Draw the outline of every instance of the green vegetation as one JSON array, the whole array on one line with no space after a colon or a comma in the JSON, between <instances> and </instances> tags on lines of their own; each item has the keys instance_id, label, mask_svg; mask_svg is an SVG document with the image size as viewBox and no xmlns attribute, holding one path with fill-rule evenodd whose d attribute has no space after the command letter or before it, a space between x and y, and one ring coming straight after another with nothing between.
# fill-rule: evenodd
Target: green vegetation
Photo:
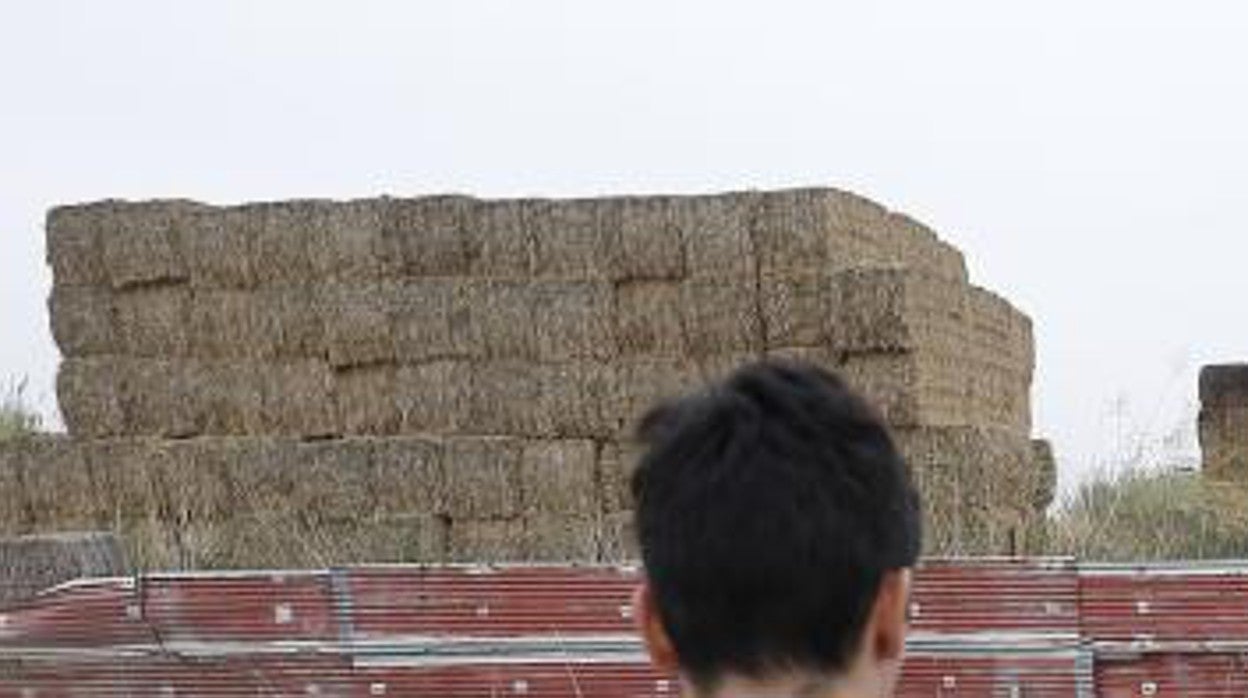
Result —
<instances>
[{"instance_id":1,"label":"green vegetation","mask_svg":"<svg viewBox=\"0 0 1248 698\"><path fill-rule=\"evenodd\" d=\"M0 440L8 439L31 434L39 430L41 423L39 415L29 404L26 397L26 380L21 380L12 383L5 389L3 395L0 399Z\"/></svg>"},{"instance_id":2,"label":"green vegetation","mask_svg":"<svg viewBox=\"0 0 1248 698\"><path fill-rule=\"evenodd\" d=\"M1074 555L1080 559L1113 561L1142 560L1239 558L1248 557L1248 486L1205 479L1198 471L1128 470L1118 474L1102 476L1082 486L1052 517L1048 536L1050 551L1055 554Z\"/></svg>"}]
</instances>

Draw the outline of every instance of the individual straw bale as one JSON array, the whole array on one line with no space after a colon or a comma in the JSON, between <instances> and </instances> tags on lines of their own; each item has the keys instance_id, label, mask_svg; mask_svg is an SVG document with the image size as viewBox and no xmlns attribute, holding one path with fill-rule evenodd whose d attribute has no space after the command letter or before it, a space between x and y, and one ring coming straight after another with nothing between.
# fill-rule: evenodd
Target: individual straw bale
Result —
<instances>
[{"instance_id":1,"label":"individual straw bale","mask_svg":"<svg viewBox=\"0 0 1248 698\"><path fill-rule=\"evenodd\" d=\"M115 367L117 362L113 359L102 357L77 358L67 357L60 364L57 375L57 388L58 404L68 432L78 438L102 437L125 433L126 419L121 400L121 377Z\"/></svg>"},{"instance_id":2,"label":"individual straw bale","mask_svg":"<svg viewBox=\"0 0 1248 698\"><path fill-rule=\"evenodd\" d=\"M304 518L312 523L340 523L354 521L376 510L378 502L372 459L372 439L349 438L311 441L297 444L293 455L294 465L297 471L292 478L293 488L290 495L292 509L303 513Z\"/></svg>"},{"instance_id":3,"label":"individual straw bale","mask_svg":"<svg viewBox=\"0 0 1248 698\"><path fill-rule=\"evenodd\" d=\"M173 438L184 438L202 433L205 420L202 391L209 378L196 362L153 360L122 360L113 367L120 372L122 380L121 405L125 418L127 434Z\"/></svg>"},{"instance_id":4,"label":"individual straw bale","mask_svg":"<svg viewBox=\"0 0 1248 698\"><path fill-rule=\"evenodd\" d=\"M617 393L617 372L611 364L592 361L570 361L561 363L537 365L532 368L539 381L539 401L530 408L534 410L536 434L554 437L575 438L603 438L616 433L622 427L622 418L616 409Z\"/></svg>"},{"instance_id":5,"label":"individual straw bale","mask_svg":"<svg viewBox=\"0 0 1248 698\"><path fill-rule=\"evenodd\" d=\"M629 281L618 284L615 289L616 335L618 351L626 355L655 354L667 356L682 356L688 354L689 346L682 309L683 298L680 284L675 281Z\"/></svg>"},{"instance_id":6,"label":"individual straw bale","mask_svg":"<svg viewBox=\"0 0 1248 698\"><path fill-rule=\"evenodd\" d=\"M308 256L313 278L324 280L349 281L357 282L382 279L399 273L403 267L402 249L388 232L388 227L393 199L363 199L330 203L320 209L308 232Z\"/></svg>"},{"instance_id":7,"label":"individual straw bale","mask_svg":"<svg viewBox=\"0 0 1248 698\"><path fill-rule=\"evenodd\" d=\"M372 459L378 511L388 516L444 515L447 510L447 484L443 466L444 448L441 440L428 437L391 437L374 441Z\"/></svg>"},{"instance_id":8,"label":"individual straw bale","mask_svg":"<svg viewBox=\"0 0 1248 698\"><path fill-rule=\"evenodd\" d=\"M785 275L767 275L759 278L758 287L761 310L761 323L765 332L765 343L768 348L803 346L826 346L833 343L833 334L840 325L836 320L839 307L839 284L833 282L832 277L821 270L811 271L798 271Z\"/></svg>"},{"instance_id":9,"label":"individual straw bale","mask_svg":"<svg viewBox=\"0 0 1248 698\"><path fill-rule=\"evenodd\" d=\"M265 434L272 420L270 416L265 414L265 395L266 365L252 362L205 361L197 363L195 367L199 375L193 399L200 405L201 433L205 435Z\"/></svg>"},{"instance_id":10,"label":"individual straw bale","mask_svg":"<svg viewBox=\"0 0 1248 698\"><path fill-rule=\"evenodd\" d=\"M128 438L90 441L84 444L84 452L93 485L110 526L139 519L157 517L165 493L159 475L162 452L157 447L160 442L156 440Z\"/></svg>"},{"instance_id":11,"label":"individual straw bale","mask_svg":"<svg viewBox=\"0 0 1248 698\"><path fill-rule=\"evenodd\" d=\"M469 427L473 402L473 366L469 361L441 360L421 364L401 366L397 372L395 390L400 416L402 432L406 434L444 434L457 433Z\"/></svg>"},{"instance_id":12,"label":"individual straw bale","mask_svg":"<svg viewBox=\"0 0 1248 698\"><path fill-rule=\"evenodd\" d=\"M534 262L535 247L532 237L525 227L525 201L516 199L506 200L480 201L468 207L465 216L465 232L470 259L469 272L472 276L483 278L528 278L532 273Z\"/></svg>"},{"instance_id":13,"label":"individual straw bale","mask_svg":"<svg viewBox=\"0 0 1248 698\"><path fill-rule=\"evenodd\" d=\"M58 286L102 286L108 284L108 271L104 264L102 235L104 231L104 221L115 202L99 202L90 204L54 207L48 212L45 225L46 233L46 260L52 269L54 284Z\"/></svg>"},{"instance_id":14,"label":"individual straw bale","mask_svg":"<svg viewBox=\"0 0 1248 698\"><path fill-rule=\"evenodd\" d=\"M384 234L400 255L402 272L410 276L459 276L470 272L469 242L466 230L466 222L471 211L478 204L472 198L460 196L429 196L416 198L389 200Z\"/></svg>"},{"instance_id":15,"label":"individual straw bale","mask_svg":"<svg viewBox=\"0 0 1248 698\"><path fill-rule=\"evenodd\" d=\"M631 562L639 560L640 556L635 523L635 514L631 511L622 511L608 514L603 517L598 556L600 562Z\"/></svg>"},{"instance_id":16,"label":"individual straw bale","mask_svg":"<svg viewBox=\"0 0 1248 698\"><path fill-rule=\"evenodd\" d=\"M495 434L531 435L545 432L541 413L537 408L541 402L541 376L531 363L517 361L487 361L474 364L471 373L471 392L469 418L460 430L467 433L488 435Z\"/></svg>"},{"instance_id":17,"label":"individual straw bale","mask_svg":"<svg viewBox=\"0 0 1248 698\"><path fill-rule=\"evenodd\" d=\"M1035 473L1034 480L1036 484L1030 503L1035 512L1044 512L1052 503L1056 494L1057 478L1057 470L1056 461L1051 443L1047 440L1041 439L1031 439L1031 468Z\"/></svg>"},{"instance_id":18,"label":"individual straw bale","mask_svg":"<svg viewBox=\"0 0 1248 698\"><path fill-rule=\"evenodd\" d=\"M301 564L305 567L324 567L352 564L445 562L447 523L434 516L412 516L399 518L382 518L345 522L318 522L302 527L298 534L302 540L307 559Z\"/></svg>"},{"instance_id":19,"label":"individual straw bale","mask_svg":"<svg viewBox=\"0 0 1248 698\"><path fill-rule=\"evenodd\" d=\"M520 513L521 501L520 461L522 450L522 440L508 437L453 437L446 440L444 447L443 470L446 482L447 506L446 514L453 520L466 519L491 519L513 517Z\"/></svg>"},{"instance_id":20,"label":"individual straw bale","mask_svg":"<svg viewBox=\"0 0 1248 698\"><path fill-rule=\"evenodd\" d=\"M970 287L967 296L967 317L971 326L971 339L979 352L985 355L989 361L1030 380L1034 364L1034 337L1030 319L997 294L978 287Z\"/></svg>"},{"instance_id":21,"label":"individual straw bale","mask_svg":"<svg viewBox=\"0 0 1248 698\"><path fill-rule=\"evenodd\" d=\"M587 439L559 439L555 440L528 440L523 443L520 462L521 506L526 515L548 514L564 517L591 517L598 513L597 490L597 458L598 448L595 442Z\"/></svg>"},{"instance_id":22,"label":"individual straw bale","mask_svg":"<svg viewBox=\"0 0 1248 698\"><path fill-rule=\"evenodd\" d=\"M600 211L600 223L608 253L605 265L607 275L616 280L657 279L679 280L686 276L685 250L680 228L673 223L671 212L672 197L649 196L645 197L620 197L602 200Z\"/></svg>"},{"instance_id":23,"label":"individual straw bale","mask_svg":"<svg viewBox=\"0 0 1248 698\"><path fill-rule=\"evenodd\" d=\"M963 352L961 344L970 340L968 316L971 311L969 304L969 287L903 267L866 267L846 270L836 274L834 283L839 294L837 348L846 352L892 351L920 349L944 344L949 351Z\"/></svg>"},{"instance_id":24,"label":"individual straw bale","mask_svg":"<svg viewBox=\"0 0 1248 698\"><path fill-rule=\"evenodd\" d=\"M898 426L914 426L929 423L924 412L920 391L924 388L919 384L918 364L911 355L892 353L856 354L847 358L840 366L840 373L849 385L872 404L890 424Z\"/></svg>"},{"instance_id":25,"label":"individual straw bale","mask_svg":"<svg viewBox=\"0 0 1248 698\"><path fill-rule=\"evenodd\" d=\"M333 394L333 373L325 363L320 361L294 361L270 364L258 371L261 380L262 430L255 433L309 437L333 436L341 434L341 427L338 423Z\"/></svg>"},{"instance_id":26,"label":"individual straw bale","mask_svg":"<svg viewBox=\"0 0 1248 698\"><path fill-rule=\"evenodd\" d=\"M603 442L600 447L598 464L599 480L599 497L601 501L601 510L605 513L610 513L633 509L634 503L631 488L632 476L645 450L644 445L633 438L625 438L618 441Z\"/></svg>"},{"instance_id":27,"label":"individual straw bale","mask_svg":"<svg viewBox=\"0 0 1248 698\"><path fill-rule=\"evenodd\" d=\"M823 190L800 189L759 193L752 229L760 268L763 273L780 273L796 269L810 269L825 268L829 257L828 235L832 208L835 204L835 193Z\"/></svg>"},{"instance_id":28,"label":"individual straw bale","mask_svg":"<svg viewBox=\"0 0 1248 698\"><path fill-rule=\"evenodd\" d=\"M448 532L447 557L449 562L516 562L524 559L524 526L521 520L465 520L451 520Z\"/></svg>"},{"instance_id":29,"label":"individual straw bale","mask_svg":"<svg viewBox=\"0 0 1248 698\"><path fill-rule=\"evenodd\" d=\"M11 440L21 462L18 471L20 486L7 492L6 497L20 500L26 531L45 531L61 529L84 530L107 523L106 512L100 505L101 497L94 484L82 446L70 438L55 436L36 436Z\"/></svg>"},{"instance_id":30,"label":"individual straw bale","mask_svg":"<svg viewBox=\"0 0 1248 698\"><path fill-rule=\"evenodd\" d=\"M105 532L74 532L70 533L49 533L0 539L0 607L18 604L35 598L39 592L68 581L84 577L112 577L127 574L129 569L121 543L115 535Z\"/></svg>"},{"instance_id":31,"label":"individual straw bale","mask_svg":"<svg viewBox=\"0 0 1248 698\"><path fill-rule=\"evenodd\" d=\"M233 499L227 475L227 467L248 467L250 462L228 463L227 459L236 455L240 449L232 444L240 439L210 437L178 440L154 440L147 451L152 470L149 476L157 479L158 486L162 489L160 505L181 533L190 533L198 524L229 519L235 515L237 504Z\"/></svg>"},{"instance_id":32,"label":"individual straw bale","mask_svg":"<svg viewBox=\"0 0 1248 698\"><path fill-rule=\"evenodd\" d=\"M538 359L544 361L559 361L571 359L609 359L615 354L616 340L615 334L613 294L611 285L605 282L579 281L546 281L534 283L533 291L532 323Z\"/></svg>"},{"instance_id":33,"label":"individual straw bale","mask_svg":"<svg viewBox=\"0 0 1248 698\"><path fill-rule=\"evenodd\" d=\"M396 359L396 342L392 318L396 300L396 287L388 282L372 282L361 284L339 284L323 287L320 296L320 305L325 324L325 341L330 364L337 368L392 362Z\"/></svg>"},{"instance_id":34,"label":"individual straw bale","mask_svg":"<svg viewBox=\"0 0 1248 698\"><path fill-rule=\"evenodd\" d=\"M94 287L58 286L53 288L49 301L49 311L52 334L62 354L66 356L88 356L114 353L119 350L113 317L113 302L111 294L107 289Z\"/></svg>"},{"instance_id":35,"label":"individual straw bale","mask_svg":"<svg viewBox=\"0 0 1248 698\"><path fill-rule=\"evenodd\" d=\"M471 304L476 298L475 285L457 279L424 278L407 280L393 289L392 325L394 334L396 358L403 363L418 363L431 360L467 358L483 355L483 350L474 339L472 321L475 310Z\"/></svg>"},{"instance_id":36,"label":"individual straw bale","mask_svg":"<svg viewBox=\"0 0 1248 698\"><path fill-rule=\"evenodd\" d=\"M684 323L690 354L696 358L717 353L747 351L758 352L763 349L763 328L757 282L754 278L696 278L682 284L682 305L685 319Z\"/></svg>"},{"instance_id":37,"label":"individual straw bale","mask_svg":"<svg viewBox=\"0 0 1248 698\"><path fill-rule=\"evenodd\" d=\"M882 238L891 257L901 263L942 279L958 283L966 283L968 277L963 255L955 248L939 239L929 227L907 215L889 211L878 224L886 234Z\"/></svg>"},{"instance_id":38,"label":"individual straw bale","mask_svg":"<svg viewBox=\"0 0 1248 698\"><path fill-rule=\"evenodd\" d=\"M188 356L189 340L190 309L192 300L189 288L185 286L156 286L131 288L113 295L113 315L118 347L123 354L133 357L171 359Z\"/></svg>"},{"instance_id":39,"label":"individual straw bale","mask_svg":"<svg viewBox=\"0 0 1248 698\"><path fill-rule=\"evenodd\" d=\"M311 231L320 226L332 204L327 200L304 200L249 204L238 207L232 215L241 216L239 224L251 231L252 239L250 246L257 283L263 286L272 287L305 284L315 279L310 259L309 242L312 237Z\"/></svg>"},{"instance_id":40,"label":"individual straw bale","mask_svg":"<svg viewBox=\"0 0 1248 698\"><path fill-rule=\"evenodd\" d=\"M537 337L534 325L534 310L536 298L536 287L532 282L481 280L464 284L459 290L460 296L456 301L470 316L466 342L475 347L484 357L492 359L534 359L537 354Z\"/></svg>"},{"instance_id":41,"label":"individual straw bale","mask_svg":"<svg viewBox=\"0 0 1248 698\"><path fill-rule=\"evenodd\" d=\"M254 288L258 282L261 266L277 261L259 258L256 249L264 218L256 213L261 208L254 206L244 207L204 207L188 217L184 242L187 266L191 285L198 290L216 289L245 290Z\"/></svg>"},{"instance_id":42,"label":"individual straw bale","mask_svg":"<svg viewBox=\"0 0 1248 698\"><path fill-rule=\"evenodd\" d=\"M0 491L9 494L0 498L0 535L15 535L28 530L27 515L24 498L18 495L23 492L22 476L28 460L24 440L10 439L0 442Z\"/></svg>"},{"instance_id":43,"label":"individual straw bale","mask_svg":"<svg viewBox=\"0 0 1248 698\"><path fill-rule=\"evenodd\" d=\"M305 463L300 448L301 440L294 437L255 437L251 438L225 438L216 440L219 449L218 466L227 491L226 498L235 506L233 516L289 516L297 513L293 494L299 485L297 481L304 476Z\"/></svg>"},{"instance_id":44,"label":"individual straw bale","mask_svg":"<svg viewBox=\"0 0 1248 698\"><path fill-rule=\"evenodd\" d=\"M609 259L609 246L607 232L603 226L603 201L594 199L563 200L526 200L523 205L525 227L533 244L534 257L533 272L535 276L574 279L600 278L606 275Z\"/></svg>"},{"instance_id":45,"label":"individual straw bale","mask_svg":"<svg viewBox=\"0 0 1248 698\"><path fill-rule=\"evenodd\" d=\"M262 288L256 291L196 291L189 312L189 353L193 356L206 359L286 359L307 358L324 355L324 321L317 313L318 307L310 291L304 287Z\"/></svg>"},{"instance_id":46,"label":"individual straw bale","mask_svg":"<svg viewBox=\"0 0 1248 698\"><path fill-rule=\"evenodd\" d=\"M759 198L756 192L710 196L676 197L669 202L670 222L685 246L686 271L691 277L753 277L758 271L756 250L751 230Z\"/></svg>"},{"instance_id":47,"label":"individual straw bale","mask_svg":"<svg viewBox=\"0 0 1248 698\"><path fill-rule=\"evenodd\" d=\"M398 433L401 422L396 390L398 367L392 364L378 364L337 371L333 375L334 398L337 410L337 422L344 434L363 434L386 435Z\"/></svg>"},{"instance_id":48,"label":"individual straw bale","mask_svg":"<svg viewBox=\"0 0 1248 698\"><path fill-rule=\"evenodd\" d=\"M522 519L522 539L519 552L523 560L549 562L592 562L598 559L601 534L601 519L593 516L568 516L556 514L528 513Z\"/></svg>"},{"instance_id":49,"label":"individual straw bale","mask_svg":"<svg viewBox=\"0 0 1248 698\"><path fill-rule=\"evenodd\" d=\"M615 388L608 413L612 423L619 426L616 435L630 435L644 413L661 401L673 398L702 383L698 365L686 359L657 357L631 357L620 360L616 365Z\"/></svg>"},{"instance_id":50,"label":"individual straw bale","mask_svg":"<svg viewBox=\"0 0 1248 698\"><path fill-rule=\"evenodd\" d=\"M201 204L178 200L166 200L140 203L118 203L107 208L107 212L99 219L103 258L110 284L117 289L143 285L153 285L186 282L189 277L184 255L183 239L193 228L195 215L204 208Z\"/></svg>"}]
</instances>

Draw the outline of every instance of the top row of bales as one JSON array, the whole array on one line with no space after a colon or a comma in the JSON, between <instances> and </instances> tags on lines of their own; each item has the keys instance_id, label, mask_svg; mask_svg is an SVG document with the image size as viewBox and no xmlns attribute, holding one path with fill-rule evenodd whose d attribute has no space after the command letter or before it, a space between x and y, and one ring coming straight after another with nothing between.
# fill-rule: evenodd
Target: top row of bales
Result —
<instances>
[{"instance_id":1,"label":"top row of bales","mask_svg":"<svg viewBox=\"0 0 1248 698\"><path fill-rule=\"evenodd\" d=\"M455 195L346 201L304 200L219 207L181 200L142 202L109 201L56 208L49 213L47 254L58 286L96 286L117 289L183 283L202 288L239 289L298 285L311 281L453 276L630 280L738 276L794 270L898 263L950 281L966 282L963 256L922 224L855 195L827 188L698 196L661 196L555 200L539 199L482 200Z\"/></svg>"}]
</instances>

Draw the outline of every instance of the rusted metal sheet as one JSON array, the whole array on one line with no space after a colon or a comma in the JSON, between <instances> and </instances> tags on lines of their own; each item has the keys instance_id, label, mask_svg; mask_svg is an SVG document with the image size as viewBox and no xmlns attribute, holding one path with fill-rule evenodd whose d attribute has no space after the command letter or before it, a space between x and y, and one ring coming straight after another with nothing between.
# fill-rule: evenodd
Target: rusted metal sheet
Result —
<instances>
[{"instance_id":1,"label":"rusted metal sheet","mask_svg":"<svg viewBox=\"0 0 1248 698\"><path fill-rule=\"evenodd\" d=\"M302 696L669 696L678 693L678 682L651 669L632 627L631 596L639 577L635 568L599 566L460 566L361 567L319 571L186 573L74 582L57 587L0 617L0 698L67 696L297 695ZM1068 560L926 560L916 573L912 612L914 623L899 696L1055 696L1244 695L1248 690L1248 565L1130 566L1078 566Z\"/></svg>"},{"instance_id":2,"label":"rusted metal sheet","mask_svg":"<svg viewBox=\"0 0 1248 698\"><path fill-rule=\"evenodd\" d=\"M1080 575L1080 613L1082 630L1093 642L1142 643L1191 642L1248 639L1248 565L1241 563L1192 563L1184 566L1168 565L1133 566L1129 565L1107 565L1085 566Z\"/></svg>"}]
</instances>

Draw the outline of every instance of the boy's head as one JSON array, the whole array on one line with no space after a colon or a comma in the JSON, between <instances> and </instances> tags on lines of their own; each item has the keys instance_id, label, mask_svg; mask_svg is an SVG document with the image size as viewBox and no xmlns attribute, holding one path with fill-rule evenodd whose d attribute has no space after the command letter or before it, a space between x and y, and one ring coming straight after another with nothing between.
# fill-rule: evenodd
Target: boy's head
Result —
<instances>
[{"instance_id":1,"label":"boy's head","mask_svg":"<svg viewBox=\"0 0 1248 698\"><path fill-rule=\"evenodd\" d=\"M771 686L788 683L808 694L888 691L896 677L904 644L909 574L921 548L918 500L907 467L879 416L834 374L804 363L763 362L745 366L719 384L656 408L643 418L639 436L647 448L632 479L638 531L647 581L638 594L638 619L653 660L662 668L678 670L698 694L711 695L731 685Z\"/></svg>"}]
</instances>

